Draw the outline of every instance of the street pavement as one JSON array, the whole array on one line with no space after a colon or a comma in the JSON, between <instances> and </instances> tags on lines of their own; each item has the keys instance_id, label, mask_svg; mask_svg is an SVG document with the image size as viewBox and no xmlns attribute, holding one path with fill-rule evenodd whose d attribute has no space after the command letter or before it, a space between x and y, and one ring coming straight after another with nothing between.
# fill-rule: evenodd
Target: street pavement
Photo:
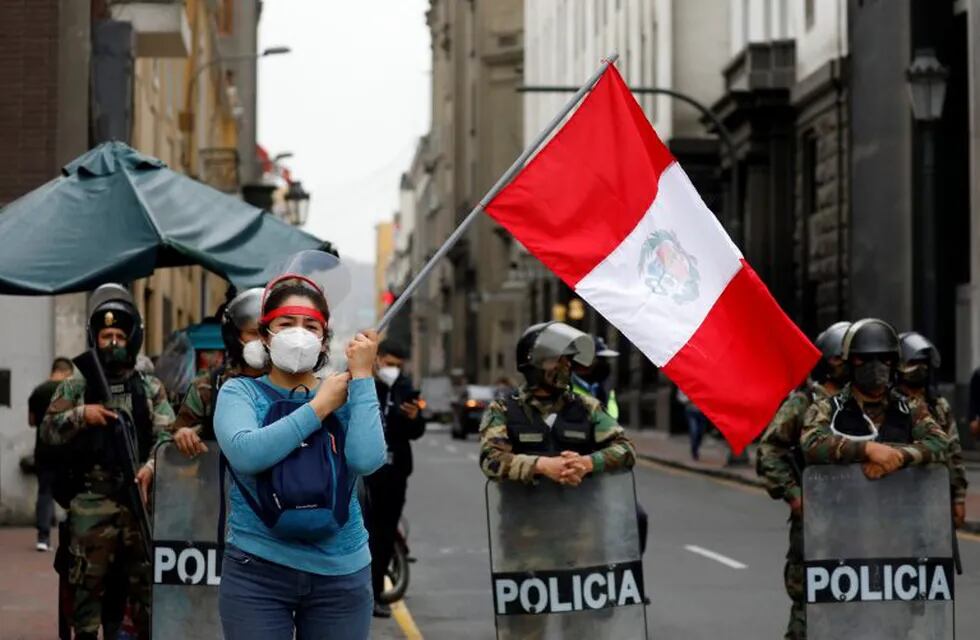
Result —
<instances>
[{"instance_id":1,"label":"street pavement","mask_svg":"<svg viewBox=\"0 0 980 640\"><path fill-rule=\"evenodd\" d=\"M637 495L650 516L649 544L644 561L646 589L652 601L647 614L649 637L676 640L761 640L782 638L790 607L782 584L783 556L787 546L786 509L759 489L735 482L645 462L636 468ZM411 583L405 603L421 636L429 640L493 640L494 635L484 503L484 479L477 466L478 445L474 436L465 442L452 440L446 432L434 427L414 446L416 465L410 484L406 513L410 523L409 545L417 562L412 565ZM972 637L980 627L980 610L964 604L980 601L980 537L961 534L960 545L966 575L956 577L957 625L959 638ZM376 622L372 637L384 640L407 637L395 619Z\"/></svg>"},{"instance_id":2,"label":"street pavement","mask_svg":"<svg viewBox=\"0 0 980 640\"><path fill-rule=\"evenodd\" d=\"M644 562L647 591L653 602L648 608L648 637L675 640L768 640L782 637L789 608L782 584L782 567L786 544L785 508L756 488L736 482L641 461L635 472L638 496L650 515L649 545ZM464 442L452 440L444 429L434 425L415 446L417 468L411 479L406 513L410 524L409 543L417 562L411 566L411 585L398 619L376 620L371 637L381 640L423 637L430 640L492 640L494 636L484 504L484 480L477 466L478 445L474 437ZM33 551L34 532L29 529L0 529L0 640L46 640L55 637L56 582L51 567L52 555ZM959 638L974 637L980 627L980 609L969 604L980 601L980 536L960 535L960 546L967 574L956 578L957 620Z\"/></svg>"}]
</instances>

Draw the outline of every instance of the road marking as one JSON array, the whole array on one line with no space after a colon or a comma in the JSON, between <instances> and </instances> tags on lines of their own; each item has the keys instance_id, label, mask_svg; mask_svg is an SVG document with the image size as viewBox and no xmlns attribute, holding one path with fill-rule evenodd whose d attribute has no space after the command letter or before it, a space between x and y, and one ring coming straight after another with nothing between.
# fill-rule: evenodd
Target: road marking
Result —
<instances>
[{"instance_id":1,"label":"road marking","mask_svg":"<svg viewBox=\"0 0 980 640\"><path fill-rule=\"evenodd\" d=\"M746 569L747 565L713 551L694 545L685 545L684 548L688 551L713 560L734 569Z\"/></svg>"},{"instance_id":2,"label":"road marking","mask_svg":"<svg viewBox=\"0 0 980 640\"><path fill-rule=\"evenodd\" d=\"M456 446L451 444L446 444L445 447L446 451L452 454L454 454L458 453L458 450Z\"/></svg>"},{"instance_id":3,"label":"road marking","mask_svg":"<svg viewBox=\"0 0 980 640\"><path fill-rule=\"evenodd\" d=\"M467 453L467 458L471 461L475 462L479 462L479 458L477 454L471 453Z\"/></svg>"},{"instance_id":4,"label":"road marking","mask_svg":"<svg viewBox=\"0 0 980 640\"><path fill-rule=\"evenodd\" d=\"M423 636L416 625L410 612L403 599L391 604L392 615L407 640L424 640ZM392 584L389 578L385 576L385 589L392 589Z\"/></svg>"},{"instance_id":5,"label":"road marking","mask_svg":"<svg viewBox=\"0 0 980 640\"><path fill-rule=\"evenodd\" d=\"M974 533L963 531L958 531L956 536L962 540L973 542L976 543L980 543L980 535Z\"/></svg>"}]
</instances>

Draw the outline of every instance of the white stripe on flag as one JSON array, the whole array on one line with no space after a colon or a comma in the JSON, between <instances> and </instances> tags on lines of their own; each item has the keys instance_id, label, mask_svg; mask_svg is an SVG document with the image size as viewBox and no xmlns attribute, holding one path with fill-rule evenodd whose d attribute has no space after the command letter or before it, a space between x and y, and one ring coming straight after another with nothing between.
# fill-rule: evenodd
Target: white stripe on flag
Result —
<instances>
[{"instance_id":1,"label":"white stripe on flag","mask_svg":"<svg viewBox=\"0 0 980 640\"><path fill-rule=\"evenodd\" d=\"M656 198L643 218L621 244L576 285L576 291L658 366L663 366L688 342L725 288L741 267L741 254L697 193L683 169L675 162L661 174ZM652 261L654 269L641 273L644 252L659 252L659 258Z\"/></svg>"}]
</instances>

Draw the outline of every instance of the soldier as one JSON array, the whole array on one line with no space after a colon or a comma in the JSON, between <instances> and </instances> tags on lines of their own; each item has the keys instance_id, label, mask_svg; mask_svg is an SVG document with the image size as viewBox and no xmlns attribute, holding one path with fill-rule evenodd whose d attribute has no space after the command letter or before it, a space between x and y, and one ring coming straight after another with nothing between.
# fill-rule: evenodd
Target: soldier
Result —
<instances>
[{"instance_id":1,"label":"soldier","mask_svg":"<svg viewBox=\"0 0 980 640\"><path fill-rule=\"evenodd\" d=\"M904 467L946 462L949 442L945 432L933 417L927 404L907 397L892 386L899 360L899 339L891 325L879 319L868 318L854 323L845 333L842 354L850 369L852 382L834 397L816 401L806 413L801 445L807 464L841 464L862 463L865 475L871 479L876 479Z\"/></svg>"},{"instance_id":2,"label":"soldier","mask_svg":"<svg viewBox=\"0 0 980 640\"><path fill-rule=\"evenodd\" d=\"M146 461L136 478L144 500L152 473L152 461L148 459L154 441L175 419L163 386L157 378L135 372L134 368L143 337L142 321L129 293L118 284L109 284L99 287L91 297L87 339L96 352L110 384L112 400L104 405L95 402L93 387L81 376L73 376L58 387L41 425L43 440L49 445L70 450L71 468L58 470L71 484L63 498L71 496L69 508L70 552L69 580L73 593L72 625L77 640L93 640L98 637L108 574L119 572L126 575L130 608L142 638L149 638L149 614L151 569L139 523L141 505L131 504L124 479L124 460L120 459L113 429L121 410L132 416L140 460Z\"/></svg>"},{"instance_id":3,"label":"soldier","mask_svg":"<svg viewBox=\"0 0 980 640\"><path fill-rule=\"evenodd\" d=\"M263 288L251 288L232 299L221 313L221 331L226 351L223 365L203 373L193 380L187 395L180 407L172 427L173 438L177 448L185 455L190 457L209 451L203 441L215 440L213 424L214 408L217 392L225 381L240 376L255 378L263 374L267 368L268 354L259 336L258 323L263 292Z\"/></svg>"},{"instance_id":4,"label":"soldier","mask_svg":"<svg viewBox=\"0 0 980 640\"><path fill-rule=\"evenodd\" d=\"M941 358L937 348L926 338L917 332L906 332L899 335L901 357L901 361L898 373L899 389L911 398L927 405L936 421L945 431L949 441L948 458L951 486L952 509L955 527L961 528L965 521L965 503L968 484L960 439L954 415L948 401L937 393L934 387L934 373L941 363Z\"/></svg>"},{"instance_id":5,"label":"soldier","mask_svg":"<svg viewBox=\"0 0 980 640\"><path fill-rule=\"evenodd\" d=\"M822 356L803 388L795 391L785 400L761 439L757 457L757 473L764 481L771 498L785 500L790 508L789 548L787 552L784 576L786 591L792 601L789 624L784 638L788 640L804 640L806 635L804 592L802 494L801 481L804 461L799 447L805 413L815 401L825 399L838 393L847 380L847 368L842 358L843 338L850 322L836 322L817 337L815 344L820 349Z\"/></svg>"},{"instance_id":6,"label":"soldier","mask_svg":"<svg viewBox=\"0 0 980 640\"><path fill-rule=\"evenodd\" d=\"M586 474L630 469L635 461L635 451L621 426L605 412L594 397L572 394L570 383L572 363L588 366L594 358L594 344L589 336L563 323L551 322L532 326L525 331L517 345L518 370L526 377L526 382L512 398L491 403L481 425L480 469L491 479L533 483L540 475L560 484L578 486Z\"/></svg>"}]
</instances>

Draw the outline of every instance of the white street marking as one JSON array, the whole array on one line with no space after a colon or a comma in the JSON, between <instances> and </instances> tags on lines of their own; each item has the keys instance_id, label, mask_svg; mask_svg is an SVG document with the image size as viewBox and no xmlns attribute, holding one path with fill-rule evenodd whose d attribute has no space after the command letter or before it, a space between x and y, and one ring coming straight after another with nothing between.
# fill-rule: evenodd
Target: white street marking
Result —
<instances>
[{"instance_id":1,"label":"white street marking","mask_svg":"<svg viewBox=\"0 0 980 640\"><path fill-rule=\"evenodd\" d=\"M474 462L479 462L479 458L477 454L471 453L470 453L466 455L468 459Z\"/></svg>"},{"instance_id":2,"label":"white street marking","mask_svg":"<svg viewBox=\"0 0 980 640\"><path fill-rule=\"evenodd\" d=\"M458 450L456 446L451 444L446 444L445 447L446 451L452 454L458 453Z\"/></svg>"},{"instance_id":3,"label":"white street marking","mask_svg":"<svg viewBox=\"0 0 980 640\"><path fill-rule=\"evenodd\" d=\"M685 549L691 552L713 560L734 569L746 569L747 565L713 551L694 545L685 545Z\"/></svg>"}]
</instances>

